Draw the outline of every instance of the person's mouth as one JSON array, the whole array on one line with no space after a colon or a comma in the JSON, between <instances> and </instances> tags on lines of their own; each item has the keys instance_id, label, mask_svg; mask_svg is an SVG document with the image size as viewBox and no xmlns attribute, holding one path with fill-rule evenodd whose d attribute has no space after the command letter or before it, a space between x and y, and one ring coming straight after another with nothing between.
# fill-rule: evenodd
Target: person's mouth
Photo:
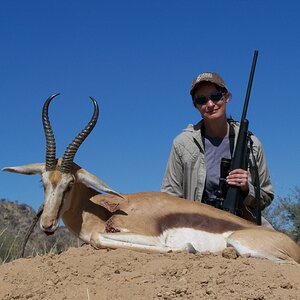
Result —
<instances>
[{"instance_id":1,"label":"person's mouth","mask_svg":"<svg viewBox=\"0 0 300 300\"><path fill-rule=\"evenodd\" d=\"M217 110L215 109L208 111L205 113L209 114L213 114L217 112Z\"/></svg>"}]
</instances>

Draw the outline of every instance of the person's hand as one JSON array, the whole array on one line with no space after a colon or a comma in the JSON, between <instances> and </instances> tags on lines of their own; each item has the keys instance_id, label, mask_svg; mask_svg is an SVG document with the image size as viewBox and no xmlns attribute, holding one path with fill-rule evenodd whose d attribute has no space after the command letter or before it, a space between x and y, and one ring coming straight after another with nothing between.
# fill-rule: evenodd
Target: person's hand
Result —
<instances>
[{"instance_id":1,"label":"person's hand","mask_svg":"<svg viewBox=\"0 0 300 300\"><path fill-rule=\"evenodd\" d=\"M229 185L238 187L242 190L241 191L245 192L245 193L249 191L248 178L248 173L246 170L240 169L235 169L230 172L226 178L226 180Z\"/></svg>"}]
</instances>

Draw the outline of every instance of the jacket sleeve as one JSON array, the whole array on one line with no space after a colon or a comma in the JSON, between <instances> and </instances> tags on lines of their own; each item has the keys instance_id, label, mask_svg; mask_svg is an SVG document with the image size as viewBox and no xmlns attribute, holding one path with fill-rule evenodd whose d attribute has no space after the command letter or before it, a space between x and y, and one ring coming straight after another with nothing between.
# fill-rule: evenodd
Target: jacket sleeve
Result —
<instances>
[{"instance_id":1,"label":"jacket sleeve","mask_svg":"<svg viewBox=\"0 0 300 300\"><path fill-rule=\"evenodd\" d=\"M183 197L183 170L181 158L179 152L178 147L176 147L176 143L174 140L172 147L163 179L161 189L162 192L166 192L173 195L181 197Z\"/></svg>"},{"instance_id":2,"label":"jacket sleeve","mask_svg":"<svg viewBox=\"0 0 300 300\"><path fill-rule=\"evenodd\" d=\"M260 203L262 210L271 204L274 197L274 193L270 178L270 176L266 161L266 158L261 144L255 136L250 136L253 141L253 151L255 160L257 165L259 177L260 191L260 198L261 196ZM256 204L255 195L254 181L255 177L254 169L250 167L250 172L249 191L248 195L244 198L244 203L248 208L254 209ZM249 155L252 162L252 165L254 165L253 156Z\"/></svg>"}]
</instances>

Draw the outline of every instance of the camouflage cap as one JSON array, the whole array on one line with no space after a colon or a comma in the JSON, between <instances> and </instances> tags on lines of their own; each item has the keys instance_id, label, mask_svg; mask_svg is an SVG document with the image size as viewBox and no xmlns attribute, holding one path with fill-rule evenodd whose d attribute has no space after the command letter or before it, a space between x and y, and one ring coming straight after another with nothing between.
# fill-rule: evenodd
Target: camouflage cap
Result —
<instances>
[{"instance_id":1,"label":"camouflage cap","mask_svg":"<svg viewBox=\"0 0 300 300\"><path fill-rule=\"evenodd\" d=\"M225 84L225 83L219 74L212 72L204 72L200 74L192 81L192 85L190 91L190 95L193 97L194 92L196 87L197 86L202 82L209 82L213 83L226 90L227 93L228 91L228 90Z\"/></svg>"}]
</instances>

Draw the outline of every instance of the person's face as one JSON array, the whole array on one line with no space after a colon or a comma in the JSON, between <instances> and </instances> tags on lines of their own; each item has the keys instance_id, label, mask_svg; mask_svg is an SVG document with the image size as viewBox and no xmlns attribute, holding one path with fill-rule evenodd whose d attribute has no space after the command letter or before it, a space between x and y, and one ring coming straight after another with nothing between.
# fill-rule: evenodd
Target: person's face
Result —
<instances>
[{"instance_id":1,"label":"person's face","mask_svg":"<svg viewBox=\"0 0 300 300\"><path fill-rule=\"evenodd\" d=\"M223 93L222 97L220 99L220 92L214 84L208 82L204 82L196 89L194 95L194 99L196 107L202 115L203 119L210 120L214 120L226 116L226 106L228 102L229 98L228 99L228 94ZM197 97L198 99L204 96L205 98L206 96L208 101L206 103L202 104L197 103Z\"/></svg>"}]
</instances>

